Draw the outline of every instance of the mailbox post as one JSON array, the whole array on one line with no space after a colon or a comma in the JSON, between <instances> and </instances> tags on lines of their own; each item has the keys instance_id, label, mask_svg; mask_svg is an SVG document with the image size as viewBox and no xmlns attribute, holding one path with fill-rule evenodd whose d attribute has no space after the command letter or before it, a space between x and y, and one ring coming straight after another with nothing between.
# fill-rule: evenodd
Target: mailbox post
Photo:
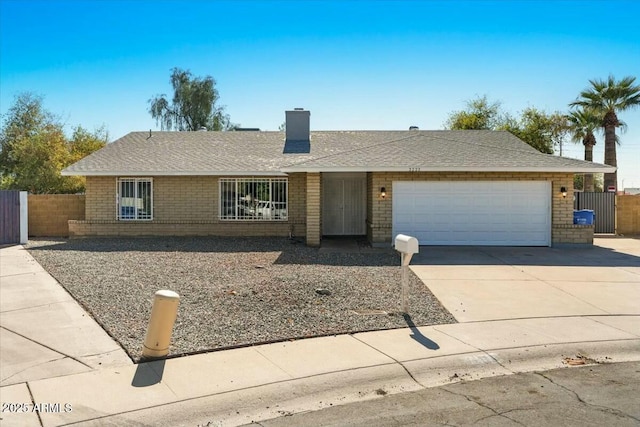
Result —
<instances>
[{"instance_id":1,"label":"mailbox post","mask_svg":"<svg viewBox=\"0 0 640 427\"><path fill-rule=\"evenodd\" d=\"M411 259L414 254L419 252L419 243L417 239L408 235L398 234L395 239L395 249L401 253L401 278L402 284L401 303L402 311L407 314L409 310L408 293L409 289L408 278L408 267Z\"/></svg>"}]
</instances>

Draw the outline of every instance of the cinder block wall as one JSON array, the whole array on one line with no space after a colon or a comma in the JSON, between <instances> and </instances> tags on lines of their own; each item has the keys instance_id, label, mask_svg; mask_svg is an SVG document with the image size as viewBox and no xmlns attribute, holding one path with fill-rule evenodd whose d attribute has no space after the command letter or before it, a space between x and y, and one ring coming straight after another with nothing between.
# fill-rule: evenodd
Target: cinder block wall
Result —
<instances>
[{"instance_id":1,"label":"cinder block wall","mask_svg":"<svg viewBox=\"0 0 640 427\"><path fill-rule=\"evenodd\" d=\"M640 235L640 195L618 195L616 198L616 233L626 235Z\"/></svg>"},{"instance_id":2,"label":"cinder block wall","mask_svg":"<svg viewBox=\"0 0 640 427\"><path fill-rule=\"evenodd\" d=\"M30 194L28 197L28 231L30 237L65 237L69 236L69 231L68 220L84 220L85 216L85 195L55 194L42 195L40 194Z\"/></svg>"},{"instance_id":3,"label":"cinder block wall","mask_svg":"<svg viewBox=\"0 0 640 427\"><path fill-rule=\"evenodd\" d=\"M223 221L219 219L218 176L157 176L153 177L153 221L117 221L116 212L117 177L87 177L86 194L86 217L84 221L71 221L69 225L70 237L121 235L130 236L172 235L265 236L305 236L306 230L306 179L305 174L290 174L288 182L288 221Z\"/></svg>"},{"instance_id":4,"label":"cinder block wall","mask_svg":"<svg viewBox=\"0 0 640 427\"><path fill-rule=\"evenodd\" d=\"M583 226L573 225L573 196L571 189L566 198L562 197L560 190L563 186L569 189L573 188L573 174L569 173L475 173L453 172L446 173L428 172L415 172L382 173L375 172L368 174L368 202L367 235L372 243L390 243L392 236L392 219L393 181L470 181L493 180L505 181L528 180L543 180L552 182L552 244L588 244L593 242L593 226ZM386 199L380 199L379 190L382 186L386 188Z\"/></svg>"}]
</instances>

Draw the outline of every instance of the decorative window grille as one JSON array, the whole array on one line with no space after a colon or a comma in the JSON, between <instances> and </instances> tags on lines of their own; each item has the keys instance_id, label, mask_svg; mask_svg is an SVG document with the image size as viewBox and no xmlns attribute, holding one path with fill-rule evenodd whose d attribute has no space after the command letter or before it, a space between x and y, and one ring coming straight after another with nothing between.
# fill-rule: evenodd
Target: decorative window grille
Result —
<instances>
[{"instance_id":1,"label":"decorative window grille","mask_svg":"<svg viewBox=\"0 0 640 427\"><path fill-rule=\"evenodd\" d=\"M219 193L220 197L219 210L221 220L243 220L266 221L286 221L288 217L287 188L288 182L287 178L220 178L219 183Z\"/></svg>"},{"instance_id":2,"label":"decorative window grille","mask_svg":"<svg viewBox=\"0 0 640 427\"><path fill-rule=\"evenodd\" d=\"M117 216L118 220L153 220L153 203L152 178L119 178L117 181Z\"/></svg>"}]
</instances>

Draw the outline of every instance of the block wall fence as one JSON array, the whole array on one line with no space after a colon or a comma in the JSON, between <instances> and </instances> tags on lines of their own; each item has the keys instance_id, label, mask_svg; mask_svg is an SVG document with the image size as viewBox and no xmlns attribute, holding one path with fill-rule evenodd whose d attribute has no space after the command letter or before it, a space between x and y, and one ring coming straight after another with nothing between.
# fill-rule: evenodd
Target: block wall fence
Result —
<instances>
[{"instance_id":1,"label":"block wall fence","mask_svg":"<svg viewBox=\"0 0 640 427\"><path fill-rule=\"evenodd\" d=\"M28 194L28 229L30 237L65 237L69 236L69 220L83 220L85 217L85 195L57 194Z\"/></svg>"},{"instance_id":2,"label":"block wall fence","mask_svg":"<svg viewBox=\"0 0 640 427\"><path fill-rule=\"evenodd\" d=\"M616 198L616 233L623 235L640 235L640 195L618 195Z\"/></svg>"}]
</instances>

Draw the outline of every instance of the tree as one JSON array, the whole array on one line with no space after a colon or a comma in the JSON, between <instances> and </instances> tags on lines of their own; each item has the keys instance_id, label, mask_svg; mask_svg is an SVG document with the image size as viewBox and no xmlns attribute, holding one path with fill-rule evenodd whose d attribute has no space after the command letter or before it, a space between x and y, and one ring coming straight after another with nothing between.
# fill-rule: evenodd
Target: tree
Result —
<instances>
[{"instance_id":1,"label":"tree","mask_svg":"<svg viewBox=\"0 0 640 427\"><path fill-rule=\"evenodd\" d=\"M65 167L76 162L90 154L104 147L109 141L109 134L104 125L91 132L78 125L74 130L71 138L68 142L69 158L68 164ZM59 192L73 193L84 192L86 184L86 178L83 176L70 176L65 177L64 186Z\"/></svg>"},{"instance_id":2,"label":"tree","mask_svg":"<svg viewBox=\"0 0 640 427\"><path fill-rule=\"evenodd\" d=\"M522 112L520 118L517 119L510 116L506 116L503 123L496 128L499 130L507 130L542 153L553 154L555 147L560 145L568 130L568 123L566 117L558 112L548 114L533 107L529 107Z\"/></svg>"},{"instance_id":3,"label":"tree","mask_svg":"<svg viewBox=\"0 0 640 427\"><path fill-rule=\"evenodd\" d=\"M584 146L584 160L593 162L593 147L596 143L594 132L601 127L602 117L592 110L581 108L570 112L567 116L569 123L569 131L572 141L577 143L582 142ZM594 187L593 174L584 174L583 190L589 192L594 192Z\"/></svg>"},{"instance_id":4,"label":"tree","mask_svg":"<svg viewBox=\"0 0 640 427\"><path fill-rule=\"evenodd\" d=\"M489 103L486 95L466 102L466 110L451 112L445 124L445 129L458 130L471 130L494 129L502 123L502 119L500 111L500 102Z\"/></svg>"},{"instance_id":5,"label":"tree","mask_svg":"<svg viewBox=\"0 0 640 427\"><path fill-rule=\"evenodd\" d=\"M620 127L622 123L618 118L618 113L640 106L640 85L634 85L636 78L628 76L618 81L611 74L607 80L594 79L589 81L590 87L582 91L576 101L569 106L588 108L597 111L602 117L601 126L604 130L605 138L605 150L604 163L611 166L617 166L616 143L616 127ZM604 174L604 188L613 187L617 188L617 172Z\"/></svg>"},{"instance_id":6,"label":"tree","mask_svg":"<svg viewBox=\"0 0 640 427\"><path fill-rule=\"evenodd\" d=\"M593 190L590 191L598 192L603 192L603 173L593 174ZM575 174L573 181L574 189L577 190L589 191L585 189L584 184L584 175L580 174Z\"/></svg>"},{"instance_id":7,"label":"tree","mask_svg":"<svg viewBox=\"0 0 640 427\"><path fill-rule=\"evenodd\" d=\"M74 130L70 141L69 142L69 146L72 164L92 153L104 147L109 142L109 134L104 125L93 132L88 131L81 126L77 126Z\"/></svg>"},{"instance_id":8,"label":"tree","mask_svg":"<svg viewBox=\"0 0 640 427\"><path fill-rule=\"evenodd\" d=\"M85 180L81 177L64 177L59 173L63 168L106 144L107 133L103 128L91 134L78 125L70 142L65 135L62 124L55 116L43 108L42 97L29 93L24 93L17 96L12 106L4 119L0 134L0 188L26 190L32 193L76 193L84 190Z\"/></svg>"},{"instance_id":9,"label":"tree","mask_svg":"<svg viewBox=\"0 0 640 427\"><path fill-rule=\"evenodd\" d=\"M216 82L210 75L203 78L193 77L191 71L173 68L170 79L174 94L170 104L165 94L158 95L148 101L150 105L149 110L151 115L161 127L162 130L195 131L205 128L209 130L227 130L231 125L229 116L224 112L224 108L216 105L220 95L215 87Z\"/></svg>"},{"instance_id":10,"label":"tree","mask_svg":"<svg viewBox=\"0 0 640 427\"><path fill-rule=\"evenodd\" d=\"M549 114L531 107L524 110L519 117L512 116L501 111L501 104L497 102L490 102L485 95L466 102L466 110L451 112L445 125L445 129L460 130L505 130L510 132L539 151L549 154L553 153L555 147L560 145L567 130L566 118L561 114L557 112Z\"/></svg>"}]
</instances>

